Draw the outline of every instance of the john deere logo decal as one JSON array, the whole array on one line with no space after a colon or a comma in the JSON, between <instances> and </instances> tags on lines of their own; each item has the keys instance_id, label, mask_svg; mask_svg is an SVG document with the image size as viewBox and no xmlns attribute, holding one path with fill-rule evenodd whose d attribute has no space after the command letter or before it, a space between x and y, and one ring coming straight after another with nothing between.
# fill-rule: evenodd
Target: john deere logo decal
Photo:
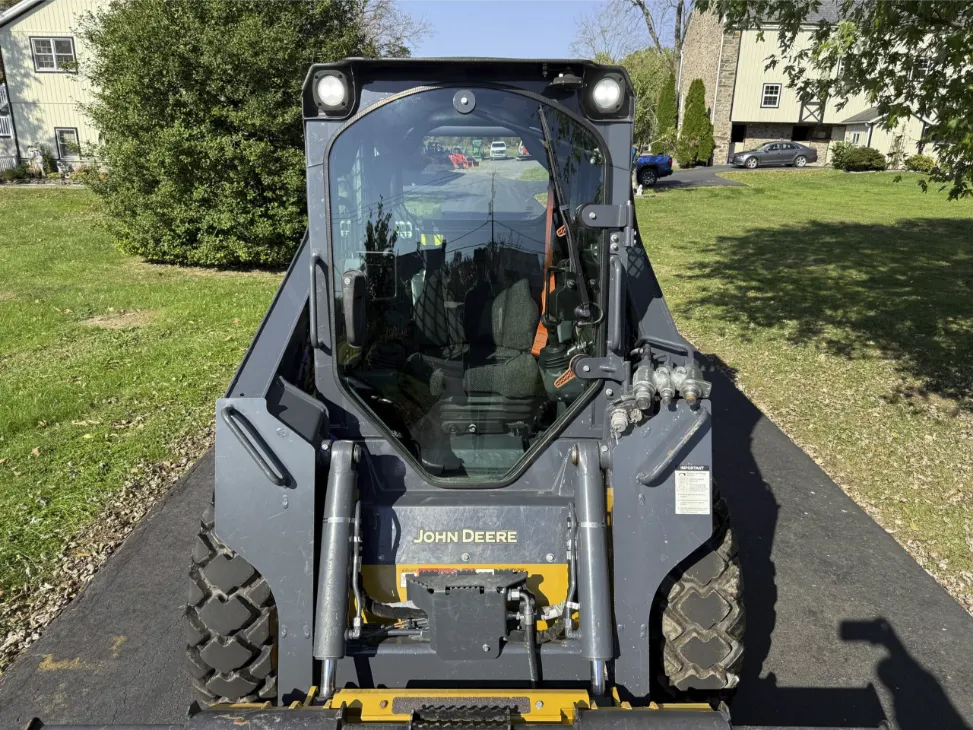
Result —
<instances>
[{"instance_id":1,"label":"john deere logo decal","mask_svg":"<svg viewBox=\"0 0 973 730\"><path fill-rule=\"evenodd\" d=\"M496 531L486 531L467 529L452 531L433 531L419 529L417 536L414 540L413 544L427 543L518 543L518 534L516 530Z\"/></svg>"}]
</instances>

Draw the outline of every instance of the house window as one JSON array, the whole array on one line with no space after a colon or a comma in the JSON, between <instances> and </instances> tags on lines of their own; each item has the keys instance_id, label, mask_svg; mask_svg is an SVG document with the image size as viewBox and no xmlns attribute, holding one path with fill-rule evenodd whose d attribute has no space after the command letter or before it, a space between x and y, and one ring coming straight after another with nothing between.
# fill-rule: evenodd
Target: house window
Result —
<instances>
[{"instance_id":1,"label":"house window","mask_svg":"<svg viewBox=\"0 0 973 730\"><path fill-rule=\"evenodd\" d=\"M918 57L913 70L913 80L918 81L922 81L930 72L932 68L932 59L925 57Z\"/></svg>"},{"instance_id":2,"label":"house window","mask_svg":"<svg viewBox=\"0 0 973 730\"><path fill-rule=\"evenodd\" d=\"M762 92L761 105L762 108L778 108L779 106L781 91L781 84L764 84Z\"/></svg>"},{"instance_id":3,"label":"house window","mask_svg":"<svg viewBox=\"0 0 973 730\"><path fill-rule=\"evenodd\" d=\"M77 128L55 128L55 135L57 144L58 156L61 159L79 159L80 155L80 150L78 132Z\"/></svg>"},{"instance_id":4,"label":"house window","mask_svg":"<svg viewBox=\"0 0 973 730\"><path fill-rule=\"evenodd\" d=\"M851 143L854 145L859 145L863 136L863 132L858 131L854 131L851 136Z\"/></svg>"},{"instance_id":5,"label":"house window","mask_svg":"<svg viewBox=\"0 0 973 730\"><path fill-rule=\"evenodd\" d=\"M30 38L31 42L35 71L40 72L72 72L76 70L76 60L74 42L73 38L69 37L51 38Z\"/></svg>"},{"instance_id":6,"label":"house window","mask_svg":"<svg viewBox=\"0 0 973 730\"><path fill-rule=\"evenodd\" d=\"M746 138L746 124L733 123L731 129L731 143L743 143Z\"/></svg>"}]
</instances>

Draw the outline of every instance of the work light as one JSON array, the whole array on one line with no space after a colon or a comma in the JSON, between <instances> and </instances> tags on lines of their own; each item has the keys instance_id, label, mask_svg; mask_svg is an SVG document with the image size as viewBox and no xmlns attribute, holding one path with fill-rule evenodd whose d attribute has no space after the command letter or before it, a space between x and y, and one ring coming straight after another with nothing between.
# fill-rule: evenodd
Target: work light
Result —
<instances>
[{"instance_id":1,"label":"work light","mask_svg":"<svg viewBox=\"0 0 973 730\"><path fill-rule=\"evenodd\" d=\"M599 111L606 112L614 111L618 108L622 94L622 88L619 82L614 78L609 76L601 79L594 86L592 93L592 100Z\"/></svg>"},{"instance_id":2,"label":"work light","mask_svg":"<svg viewBox=\"0 0 973 730\"><path fill-rule=\"evenodd\" d=\"M325 75L318 80L316 90L318 99L323 106L335 108L340 107L345 104L347 93L346 85L342 79L335 75Z\"/></svg>"}]
</instances>

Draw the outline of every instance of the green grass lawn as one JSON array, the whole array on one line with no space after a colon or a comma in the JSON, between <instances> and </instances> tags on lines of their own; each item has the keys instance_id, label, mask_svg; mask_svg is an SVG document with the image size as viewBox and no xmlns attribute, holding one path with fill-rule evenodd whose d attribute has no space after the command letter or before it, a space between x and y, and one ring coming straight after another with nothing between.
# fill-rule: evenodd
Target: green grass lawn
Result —
<instances>
[{"instance_id":1,"label":"green grass lawn","mask_svg":"<svg viewBox=\"0 0 973 730\"><path fill-rule=\"evenodd\" d=\"M138 480L149 466L185 452L185 442L212 428L214 401L224 390L276 288L280 275L265 273L226 273L146 264L116 251L103 227L96 200L87 190L0 190L0 520L0 605L27 588L33 589L48 580L68 541L112 504L132 496L120 496L127 481Z\"/></svg>"},{"instance_id":2,"label":"green grass lawn","mask_svg":"<svg viewBox=\"0 0 973 730\"><path fill-rule=\"evenodd\" d=\"M836 171L727 173L750 187L674 191L639 200L637 207L644 242L680 329L705 353L716 355L733 370L742 389L973 612L973 201L948 202L940 192L921 193L912 174L895 183L892 173L848 175Z\"/></svg>"}]
</instances>

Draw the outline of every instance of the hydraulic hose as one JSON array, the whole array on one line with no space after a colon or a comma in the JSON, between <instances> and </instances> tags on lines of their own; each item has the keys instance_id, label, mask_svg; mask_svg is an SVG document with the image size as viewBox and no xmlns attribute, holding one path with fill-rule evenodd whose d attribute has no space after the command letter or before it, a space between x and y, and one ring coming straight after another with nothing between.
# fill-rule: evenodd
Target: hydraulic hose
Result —
<instances>
[{"instance_id":1,"label":"hydraulic hose","mask_svg":"<svg viewBox=\"0 0 973 730\"><path fill-rule=\"evenodd\" d=\"M527 647L528 666L531 688L536 688L540 681L540 677L537 654L535 599L526 589L522 589L520 600L521 613L523 618L525 642Z\"/></svg>"}]
</instances>

